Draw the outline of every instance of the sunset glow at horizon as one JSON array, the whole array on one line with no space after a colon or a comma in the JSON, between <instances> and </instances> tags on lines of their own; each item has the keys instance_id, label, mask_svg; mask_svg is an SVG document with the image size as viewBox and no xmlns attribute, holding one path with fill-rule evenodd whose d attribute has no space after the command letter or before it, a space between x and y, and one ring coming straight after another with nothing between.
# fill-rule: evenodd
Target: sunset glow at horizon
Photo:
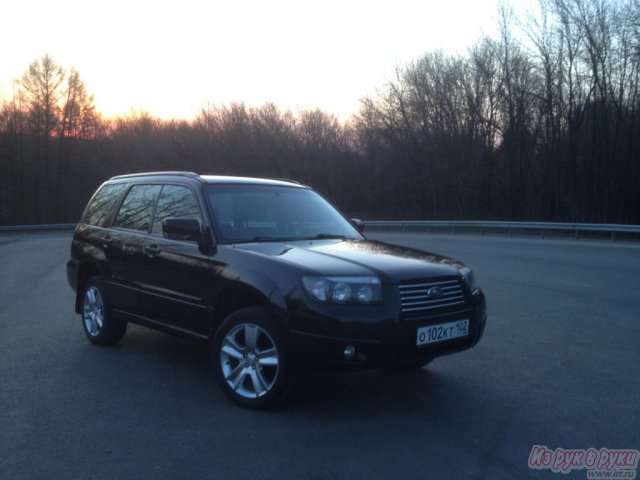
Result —
<instances>
[{"instance_id":1,"label":"sunset glow at horizon","mask_svg":"<svg viewBox=\"0 0 640 480\"><path fill-rule=\"evenodd\" d=\"M31 63L47 54L65 69L76 68L91 94L95 95L97 109L106 117L125 116L136 110L161 118L192 119L205 105L226 105L241 101L250 107L271 102L283 110L320 109L346 119L357 112L360 99L394 78L396 68L435 50L463 54L485 33L492 34L497 28L498 0L451 0L447 2L398 0L392 2L335 0L316 3L287 0L230 2L185 0L181 2L118 0L101 3L71 0L63 4L41 0L23 0L3 7L4 12L0 21L0 41L3 46L3 60L0 64L0 99L12 96L12 79L19 79Z\"/></svg>"}]
</instances>

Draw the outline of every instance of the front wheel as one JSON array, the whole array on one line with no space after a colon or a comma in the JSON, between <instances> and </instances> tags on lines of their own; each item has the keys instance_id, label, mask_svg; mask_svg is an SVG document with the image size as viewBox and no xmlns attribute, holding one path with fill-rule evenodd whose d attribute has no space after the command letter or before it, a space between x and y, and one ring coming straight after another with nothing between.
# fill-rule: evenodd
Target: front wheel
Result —
<instances>
[{"instance_id":1,"label":"front wheel","mask_svg":"<svg viewBox=\"0 0 640 480\"><path fill-rule=\"evenodd\" d=\"M230 315L220 326L215 336L212 347L213 363L217 379L222 389L233 401L242 406L257 409L270 407L280 402L286 397L292 382L292 373L283 346L279 329L271 317L268 309L261 307L251 307L242 309Z\"/></svg>"},{"instance_id":2,"label":"front wheel","mask_svg":"<svg viewBox=\"0 0 640 480\"><path fill-rule=\"evenodd\" d=\"M127 322L112 318L111 308L106 290L100 277L92 277L87 282L84 291L81 317L84 331L88 339L95 345L113 345L118 343L125 333L127 326Z\"/></svg>"}]
</instances>

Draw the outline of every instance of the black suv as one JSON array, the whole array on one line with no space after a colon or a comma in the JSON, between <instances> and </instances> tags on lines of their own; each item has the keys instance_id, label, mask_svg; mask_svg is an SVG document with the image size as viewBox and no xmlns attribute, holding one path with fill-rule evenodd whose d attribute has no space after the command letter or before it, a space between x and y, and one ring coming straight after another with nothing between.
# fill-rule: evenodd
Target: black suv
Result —
<instances>
[{"instance_id":1,"label":"black suv","mask_svg":"<svg viewBox=\"0 0 640 480\"><path fill-rule=\"evenodd\" d=\"M128 321L210 342L215 373L223 390L237 403L252 408L266 407L282 399L290 387L295 371L301 368L363 368L389 366L422 367L436 357L472 347L482 336L486 319L485 299L470 269L454 259L365 239L355 222L350 222L310 188L290 181L198 175L190 172L162 172L117 176L102 185L90 201L74 233L67 271L70 285L76 292L75 306L89 341L100 346L115 344L124 336Z\"/></svg>"}]
</instances>

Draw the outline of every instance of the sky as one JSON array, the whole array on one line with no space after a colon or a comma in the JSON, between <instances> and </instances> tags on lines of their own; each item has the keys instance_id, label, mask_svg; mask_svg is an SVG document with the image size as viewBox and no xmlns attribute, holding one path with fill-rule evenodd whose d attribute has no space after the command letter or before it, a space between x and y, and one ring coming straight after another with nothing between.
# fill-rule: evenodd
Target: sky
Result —
<instances>
[{"instance_id":1,"label":"sky","mask_svg":"<svg viewBox=\"0 0 640 480\"><path fill-rule=\"evenodd\" d=\"M11 96L13 79L21 77L31 63L47 54L65 69L76 68L90 93L95 95L97 109L106 116L128 115L132 112L146 112L155 117L191 119L206 105L226 105L235 101L256 107L270 101L284 110L320 109L346 119L357 112L360 99L393 78L397 68L433 50L463 54L485 33L492 36L496 30L499 0L262 0L154 0L66 0L62 2L47 0L22 0L4 3L0 15L0 98Z\"/></svg>"}]
</instances>

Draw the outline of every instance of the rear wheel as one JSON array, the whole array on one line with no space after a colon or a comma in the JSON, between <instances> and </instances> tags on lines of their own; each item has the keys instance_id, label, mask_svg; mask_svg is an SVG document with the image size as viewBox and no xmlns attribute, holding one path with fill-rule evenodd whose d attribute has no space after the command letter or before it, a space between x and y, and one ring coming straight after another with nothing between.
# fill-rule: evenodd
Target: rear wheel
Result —
<instances>
[{"instance_id":1,"label":"rear wheel","mask_svg":"<svg viewBox=\"0 0 640 480\"><path fill-rule=\"evenodd\" d=\"M101 277L92 277L87 282L85 286L82 303L82 311L81 315L83 328L88 339L95 345L113 345L118 343L121 339L126 331L127 323L121 320L117 320L112 317L111 306Z\"/></svg>"},{"instance_id":2,"label":"rear wheel","mask_svg":"<svg viewBox=\"0 0 640 480\"><path fill-rule=\"evenodd\" d=\"M282 401L289 391L292 381L292 372L286 358L279 330L270 315L268 309L261 307L250 307L238 311L230 315L220 326L213 341L212 356L217 379L222 389L234 402L245 407L258 409L272 406Z\"/></svg>"}]
</instances>

